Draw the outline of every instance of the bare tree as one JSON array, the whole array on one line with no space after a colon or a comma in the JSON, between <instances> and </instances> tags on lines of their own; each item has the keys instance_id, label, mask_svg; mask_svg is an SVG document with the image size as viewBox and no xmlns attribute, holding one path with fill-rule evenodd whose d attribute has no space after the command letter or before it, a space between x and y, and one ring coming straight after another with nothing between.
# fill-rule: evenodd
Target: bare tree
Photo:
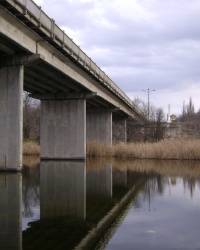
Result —
<instances>
[{"instance_id":1,"label":"bare tree","mask_svg":"<svg viewBox=\"0 0 200 250\"><path fill-rule=\"evenodd\" d=\"M198 113L199 112L195 113L194 105L191 96L189 99L189 103L186 105L184 100L183 104L182 113L179 117L178 120L182 122L193 122L198 121Z\"/></svg>"},{"instance_id":2,"label":"bare tree","mask_svg":"<svg viewBox=\"0 0 200 250\"><path fill-rule=\"evenodd\" d=\"M163 123L164 115L164 113L163 109L159 108L156 111L156 118L155 127L154 140L159 140L164 139L165 133L167 129L166 123Z\"/></svg>"},{"instance_id":3,"label":"bare tree","mask_svg":"<svg viewBox=\"0 0 200 250\"><path fill-rule=\"evenodd\" d=\"M154 107L151 103L149 104L145 102L141 99L136 97L133 101L134 105L137 105L140 109L146 120L143 124L137 122L131 119L129 119L128 124L128 137L129 141L134 140L155 141L163 139L166 131L167 129L167 125L163 121L164 117L164 113L163 109Z\"/></svg>"},{"instance_id":4,"label":"bare tree","mask_svg":"<svg viewBox=\"0 0 200 250\"><path fill-rule=\"evenodd\" d=\"M187 113L190 114L194 114L195 113L194 110L194 105L192 101L192 99L190 96L189 103L187 106Z\"/></svg>"},{"instance_id":5,"label":"bare tree","mask_svg":"<svg viewBox=\"0 0 200 250\"><path fill-rule=\"evenodd\" d=\"M23 134L25 139L27 139L31 137L37 138L38 140L39 136L39 129L40 111L40 102L37 100L30 97L28 92L24 92L23 105Z\"/></svg>"}]
</instances>

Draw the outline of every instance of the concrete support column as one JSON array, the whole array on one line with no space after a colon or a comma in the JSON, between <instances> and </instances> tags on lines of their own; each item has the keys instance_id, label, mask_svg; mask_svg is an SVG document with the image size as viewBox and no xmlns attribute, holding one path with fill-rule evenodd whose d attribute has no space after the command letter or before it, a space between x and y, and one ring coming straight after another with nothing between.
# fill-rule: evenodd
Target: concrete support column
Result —
<instances>
[{"instance_id":1,"label":"concrete support column","mask_svg":"<svg viewBox=\"0 0 200 250\"><path fill-rule=\"evenodd\" d=\"M112 111L109 109L92 109L87 108L86 122L87 124L87 141L99 141L105 143L109 146L112 146Z\"/></svg>"},{"instance_id":2,"label":"concrete support column","mask_svg":"<svg viewBox=\"0 0 200 250\"><path fill-rule=\"evenodd\" d=\"M57 159L61 160L68 159L86 159L86 99L75 99L73 100L41 100L41 118L40 133L41 159Z\"/></svg>"},{"instance_id":3,"label":"concrete support column","mask_svg":"<svg viewBox=\"0 0 200 250\"><path fill-rule=\"evenodd\" d=\"M113 142L116 143L123 142L127 142L127 130L126 117L116 116L114 116L113 119Z\"/></svg>"},{"instance_id":4,"label":"concrete support column","mask_svg":"<svg viewBox=\"0 0 200 250\"><path fill-rule=\"evenodd\" d=\"M23 87L24 69L22 65L16 66L4 66L0 68L0 170L10 171L8 170L17 171L21 170L22 166L22 142L23 120Z\"/></svg>"}]
</instances>

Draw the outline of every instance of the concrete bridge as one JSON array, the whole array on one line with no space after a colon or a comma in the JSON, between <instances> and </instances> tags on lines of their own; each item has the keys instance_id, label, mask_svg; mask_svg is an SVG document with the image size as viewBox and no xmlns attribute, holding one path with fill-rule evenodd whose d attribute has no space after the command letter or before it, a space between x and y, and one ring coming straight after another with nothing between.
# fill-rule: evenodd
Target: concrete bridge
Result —
<instances>
[{"instance_id":1,"label":"concrete bridge","mask_svg":"<svg viewBox=\"0 0 200 250\"><path fill-rule=\"evenodd\" d=\"M68 159L86 159L86 137L88 141L102 141L110 145L112 144L112 121L120 122L123 131L121 140L126 141L126 119L129 115L136 119L141 119L140 112L126 95L56 24L54 20L50 18L31 0L0 0L0 7L0 125L0 170L20 170L22 166L22 153L23 99L23 90L28 91L33 97L41 100L41 121L40 128L41 140L40 144L41 148L41 159L59 159L63 160Z\"/></svg>"}]
</instances>

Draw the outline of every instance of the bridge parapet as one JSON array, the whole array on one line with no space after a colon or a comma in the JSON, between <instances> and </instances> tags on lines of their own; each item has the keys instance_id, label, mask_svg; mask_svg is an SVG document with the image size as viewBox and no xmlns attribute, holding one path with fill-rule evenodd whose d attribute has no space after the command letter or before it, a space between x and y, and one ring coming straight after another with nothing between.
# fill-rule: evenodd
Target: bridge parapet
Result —
<instances>
[{"instance_id":1,"label":"bridge parapet","mask_svg":"<svg viewBox=\"0 0 200 250\"><path fill-rule=\"evenodd\" d=\"M100 141L108 145L112 146L112 120L113 116L122 116L122 118L115 121L122 131L120 140L126 141L126 117L131 116L135 119L142 121L143 119L140 111L117 85L55 24L55 21L51 19L31 0L0 0L0 102L1 106L0 115L0 127L2 128L0 132L0 170L7 171L18 171L22 169L23 107L23 90L28 91L32 96L41 100L41 111L40 138L41 158L51 160L85 160L86 156L86 141Z\"/></svg>"},{"instance_id":2,"label":"bridge parapet","mask_svg":"<svg viewBox=\"0 0 200 250\"><path fill-rule=\"evenodd\" d=\"M19 19L32 29L38 34L45 40L53 46L59 51L81 68L107 89L117 96L137 113L141 116L141 111L134 105L129 97L108 77L105 72L100 69L92 59L87 56L85 52L83 52L79 46L75 44L71 38L62 30L59 27L54 20L49 17L34 1L30 0L5 0L0 3Z\"/></svg>"}]
</instances>

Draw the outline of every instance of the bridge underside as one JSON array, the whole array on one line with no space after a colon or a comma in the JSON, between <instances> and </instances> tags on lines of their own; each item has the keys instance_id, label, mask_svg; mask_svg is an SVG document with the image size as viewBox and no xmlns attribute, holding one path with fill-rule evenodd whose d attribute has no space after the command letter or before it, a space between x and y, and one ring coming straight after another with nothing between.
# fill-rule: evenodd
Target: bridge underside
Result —
<instances>
[{"instance_id":1,"label":"bridge underside","mask_svg":"<svg viewBox=\"0 0 200 250\"><path fill-rule=\"evenodd\" d=\"M22 167L23 111L23 90L27 91L35 98L41 100L41 113L40 136L41 158L50 160L60 159L58 160L69 159L79 160L86 158L86 141L100 141L110 146L112 145L112 125L114 120L116 125L122 130L116 141L126 141L126 125L125 121L127 116L132 116L137 119L141 115L127 101L123 94L113 83L104 82L99 77L97 72L87 70L86 67L65 55L62 49L54 46L53 42L41 36L30 26L18 20L18 15L14 16L2 7L0 11L0 103L1 107L0 112L0 170L9 171L20 171Z\"/></svg>"},{"instance_id":2,"label":"bridge underside","mask_svg":"<svg viewBox=\"0 0 200 250\"><path fill-rule=\"evenodd\" d=\"M112 145L112 123L113 111L116 117L119 116L125 121L125 117L123 118L123 112L96 95L96 93L90 92L77 84L67 77L59 75L56 71L43 63L40 58L27 55L19 56L6 56L2 55L0 58L0 100L1 107L0 114L0 144L0 170L11 171L20 171L22 166L23 112L23 90L31 92L32 96L41 100L40 144L41 150L40 155L41 159L56 160L67 160L65 159L84 160L86 157L86 141L100 141L110 146ZM120 140L125 141L127 136L123 136ZM127 130L124 126L122 129ZM121 132L125 135L127 133Z\"/></svg>"}]
</instances>

